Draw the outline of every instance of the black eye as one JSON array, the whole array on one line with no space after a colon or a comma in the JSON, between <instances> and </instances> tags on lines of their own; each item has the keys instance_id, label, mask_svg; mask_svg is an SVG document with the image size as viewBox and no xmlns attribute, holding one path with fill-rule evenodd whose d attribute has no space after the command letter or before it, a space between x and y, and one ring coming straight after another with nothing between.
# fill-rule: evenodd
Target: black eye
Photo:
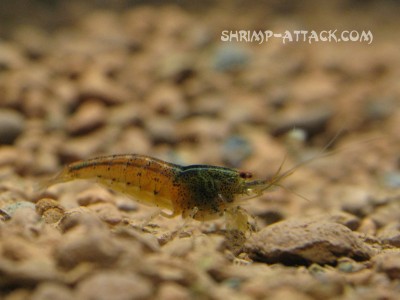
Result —
<instances>
[{"instance_id":1,"label":"black eye","mask_svg":"<svg viewBox=\"0 0 400 300\"><path fill-rule=\"evenodd\" d=\"M247 172L241 171L239 174L240 177L244 179L248 179L253 177L252 173L251 172Z\"/></svg>"}]
</instances>

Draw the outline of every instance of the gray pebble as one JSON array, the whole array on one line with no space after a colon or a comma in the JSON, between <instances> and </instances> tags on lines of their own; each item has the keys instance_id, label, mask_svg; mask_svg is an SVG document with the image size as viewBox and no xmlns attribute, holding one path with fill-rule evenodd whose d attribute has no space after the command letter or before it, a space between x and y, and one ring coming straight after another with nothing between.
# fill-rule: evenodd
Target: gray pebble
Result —
<instances>
[{"instance_id":1,"label":"gray pebble","mask_svg":"<svg viewBox=\"0 0 400 300\"><path fill-rule=\"evenodd\" d=\"M239 69L245 67L249 63L250 59L250 55L246 49L231 45L218 48L213 59L213 66L215 70L222 71L229 71Z\"/></svg>"},{"instance_id":2,"label":"gray pebble","mask_svg":"<svg viewBox=\"0 0 400 300\"><path fill-rule=\"evenodd\" d=\"M8 109L0 109L0 144L13 144L16 139L23 131L25 127L25 123L24 118L20 113L14 110Z\"/></svg>"}]
</instances>

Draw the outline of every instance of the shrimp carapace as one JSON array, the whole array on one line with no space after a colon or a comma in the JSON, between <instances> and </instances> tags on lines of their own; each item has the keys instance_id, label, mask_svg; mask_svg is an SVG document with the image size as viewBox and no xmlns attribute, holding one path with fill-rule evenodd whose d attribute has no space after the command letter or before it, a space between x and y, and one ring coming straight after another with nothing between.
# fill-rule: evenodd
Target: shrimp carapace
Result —
<instances>
[{"instance_id":1,"label":"shrimp carapace","mask_svg":"<svg viewBox=\"0 0 400 300\"><path fill-rule=\"evenodd\" d=\"M208 220L220 217L227 211L237 206L236 200L241 196L256 196L273 186L279 185L280 180L291 174L279 174L280 170L271 180L249 180L253 177L251 173L228 168L208 165L197 165L181 166L143 155L128 154L126 155L118 155L104 156L77 162L68 165L53 179L46 186L77 179L92 179L105 186L132 197L139 202L172 211L168 216L164 211L163 215L171 217L181 215L185 218L191 217L197 220Z\"/></svg>"}]
</instances>

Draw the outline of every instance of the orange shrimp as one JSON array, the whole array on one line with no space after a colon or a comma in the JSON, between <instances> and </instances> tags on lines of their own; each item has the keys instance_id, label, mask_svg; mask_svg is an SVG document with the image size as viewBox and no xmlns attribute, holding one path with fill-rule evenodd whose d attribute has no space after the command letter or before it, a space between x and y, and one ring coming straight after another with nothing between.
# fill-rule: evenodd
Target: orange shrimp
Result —
<instances>
[{"instance_id":1,"label":"orange shrimp","mask_svg":"<svg viewBox=\"0 0 400 300\"><path fill-rule=\"evenodd\" d=\"M252 174L229 168L209 165L197 165L181 166L143 155L127 154L125 155L117 155L105 156L77 162L67 165L58 175L47 183L46 187L59 183L77 179L93 179L98 183L132 197L139 202L168 210L172 213L161 212L162 216L173 217L180 215L184 218L190 217L200 221L216 219L228 212L233 212L238 206L236 200L244 196L248 198L258 196L273 186L278 186L281 181L292 173L294 169L280 174L281 167L271 180L251 180Z\"/></svg>"}]
</instances>

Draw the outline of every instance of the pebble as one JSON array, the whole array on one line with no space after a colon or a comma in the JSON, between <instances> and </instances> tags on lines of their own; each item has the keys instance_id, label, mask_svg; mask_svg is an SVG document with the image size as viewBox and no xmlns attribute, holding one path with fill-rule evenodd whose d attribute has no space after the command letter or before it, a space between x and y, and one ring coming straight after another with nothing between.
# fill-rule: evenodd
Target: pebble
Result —
<instances>
[{"instance_id":1,"label":"pebble","mask_svg":"<svg viewBox=\"0 0 400 300\"><path fill-rule=\"evenodd\" d=\"M342 210L343 210L356 216L363 217L371 213L373 209L373 203L372 203L369 191L362 188L359 188L350 186L348 187L341 187L341 188L335 197L339 199L341 206Z\"/></svg>"},{"instance_id":2,"label":"pebble","mask_svg":"<svg viewBox=\"0 0 400 300\"><path fill-rule=\"evenodd\" d=\"M122 249L115 243L110 234L106 229L92 228L89 230L83 226L76 226L65 233L62 240L58 244L55 250L55 258L58 265L65 269L71 269L84 262L90 262L102 266L110 266L116 262L122 251Z\"/></svg>"},{"instance_id":3,"label":"pebble","mask_svg":"<svg viewBox=\"0 0 400 300\"><path fill-rule=\"evenodd\" d=\"M25 61L23 57L21 49L15 45L8 43L3 40L2 40L0 44L0 71L3 70L8 70L12 69L21 68L25 63Z\"/></svg>"},{"instance_id":4,"label":"pebble","mask_svg":"<svg viewBox=\"0 0 400 300\"><path fill-rule=\"evenodd\" d=\"M400 202L396 200L390 202L385 205L377 207L369 216L377 225L378 227L382 227L392 222L397 222L400 218Z\"/></svg>"},{"instance_id":5,"label":"pebble","mask_svg":"<svg viewBox=\"0 0 400 300\"><path fill-rule=\"evenodd\" d=\"M219 119L213 118L197 117L193 117L183 121L179 125L178 136L179 140L183 140L201 142L207 141L222 140L228 134L229 130L229 125ZM215 129L218 128L218 130Z\"/></svg>"},{"instance_id":6,"label":"pebble","mask_svg":"<svg viewBox=\"0 0 400 300\"><path fill-rule=\"evenodd\" d=\"M306 131L308 135L312 135L321 132L333 115L333 110L328 106L321 106L319 107L315 107L309 111L309 109L301 111L297 109L289 112L278 114L271 119L270 124L270 131L273 136L278 136L286 133L294 128L300 128Z\"/></svg>"},{"instance_id":7,"label":"pebble","mask_svg":"<svg viewBox=\"0 0 400 300\"><path fill-rule=\"evenodd\" d=\"M111 225L115 225L121 222L122 220L122 216L118 209L117 210L116 206L110 203L96 203L89 206L89 208L95 212L99 217L101 220Z\"/></svg>"},{"instance_id":8,"label":"pebble","mask_svg":"<svg viewBox=\"0 0 400 300\"><path fill-rule=\"evenodd\" d=\"M4 167L4 166L8 165L12 166L16 164L19 158L19 153L20 151L16 148L12 146L1 146L0 149L0 167Z\"/></svg>"},{"instance_id":9,"label":"pebble","mask_svg":"<svg viewBox=\"0 0 400 300\"><path fill-rule=\"evenodd\" d=\"M215 70L220 71L231 71L244 68L248 65L251 59L250 52L246 49L238 46L232 45L227 46L222 46L216 49L213 59L212 63Z\"/></svg>"},{"instance_id":10,"label":"pebble","mask_svg":"<svg viewBox=\"0 0 400 300\"><path fill-rule=\"evenodd\" d=\"M97 130L88 134L71 138L59 149L59 154L61 161L68 163L74 161L84 159L94 155L94 153L102 152L102 149L106 148L106 145L113 144L119 133L119 129L111 127L105 126Z\"/></svg>"},{"instance_id":11,"label":"pebble","mask_svg":"<svg viewBox=\"0 0 400 300\"><path fill-rule=\"evenodd\" d=\"M76 299L87 299L106 300L113 299L124 300L147 299L152 295L152 287L148 281L136 274L122 271L99 271L92 276L83 280L83 281L78 284L76 292Z\"/></svg>"},{"instance_id":12,"label":"pebble","mask_svg":"<svg viewBox=\"0 0 400 300\"><path fill-rule=\"evenodd\" d=\"M339 211L337 212L333 212L327 215L323 215L313 218L313 220L327 221L336 223L341 224L347 227L353 231L357 229L359 227L360 223L360 219L357 217L351 214L345 212Z\"/></svg>"},{"instance_id":13,"label":"pebble","mask_svg":"<svg viewBox=\"0 0 400 300\"><path fill-rule=\"evenodd\" d=\"M175 283L171 282L166 282L161 285L161 286L158 291L157 296L156 298L161 300L187 300L192 299L191 295L187 289Z\"/></svg>"},{"instance_id":14,"label":"pebble","mask_svg":"<svg viewBox=\"0 0 400 300\"><path fill-rule=\"evenodd\" d=\"M358 227L357 231L366 235L373 236L376 234L377 228L376 224L372 219L368 218L364 218L361 222L359 227Z\"/></svg>"},{"instance_id":15,"label":"pebble","mask_svg":"<svg viewBox=\"0 0 400 300\"><path fill-rule=\"evenodd\" d=\"M116 105L127 102L130 97L130 93L126 89L115 83L105 76L104 71L101 67L97 66L92 67L87 69L82 75L79 81L78 94L77 99L81 101L87 100L94 99L98 100L108 105Z\"/></svg>"},{"instance_id":16,"label":"pebble","mask_svg":"<svg viewBox=\"0 0 400 300\"><path fill-rule=\"evenodd\" d=\"M67 123L67 129L70 134L75 135L80 135L85 134L94 130L104 125L107 117L107 110L105 106L102 102L96 101L86 101L81 104L75 113L70 118Z\"/></svg>"},{"instance_id":17,"label":"pebble","mask_svg":"<svg viewBox=\"0 0 400 300\"><path fill-rule=\"evenodd\" d=\"M64 215L64 211L65 211L58 201L54 200L55 199L43 198L45 199L40 199L36 204L36 211L42 216L46 223L50 223L50 224L58 222Z\"/></svg>"},{"instance_id":18,"label":"pebble","mask_svg":"<svg viewBox=\"0 0 400 300\"><path fill-rule=\"evenodd\" d=\"M400 172L398 171L391 171L393 172L388 172L383 175L383 181L386 186L390 188L400 188Z\"/></svg>"},{"instance_id":19,"label":"pebble","mask_svg":"<svg viewBox=\"0 0 400 300\"><path fill-rule=\"evenodd\" d=\"M161 116L155 119L146 121L146 125L145 126L150 138L154 144L176 144L179 139L177 132L177 127L176 123L170 118L165 116Z\"/></svg>"},{"instance_id":20,"label":"pebble","mask_svg":"<svg viewBox=\"0 0 400 300\"><path fill-rule=\"evenodd\" d=\"M25 128L25 123L24 116L18 112L10 109L0 108L0 144L6 144L10 145L14 143L14 142L21 134Z\"/></svg>"},{"instance_id":21,"label":"pebble","mask_svg":"<svg viewBox=\"0 0 400 300\"><path fill-rule=\"evenodd\" d=\"M397 249L395 250L389 250L385 252L379 254L372 258L372 262L374 262L375 266L375 267L378 271L386 273L389 278L391 279L395 279L399 280L400 278L400 253Z\"/></svg>"},{"instance_id":22,"label":"pebble","mask_svg":"<svg viewBox=\"0 0 400 300\"><path fill-rule=\"evenodd\" d=\"M134 127L130 127L125 129L121 134L116 142L111 146L110 153L134 153L141 154L150 153L152 145L146 132L138 128Z\"/></svg>"},{"instance_id":23,"label":"pebble","mask_svg":"<svg viewBox=\"0 0 400 300\"><path fill-rule=\"evenodd\" d=\"M280 263L292 265L315 263L324 264L332 264L336 262L339 257L346 256L362 261L368 259L372 254L372 250L359 239L355 233L343 225L331 222L321 221L289 220L276 223L265 228L252 236L246 244L247 251L252 259L268 263Z\"/></svg>"},{"instance_id":24,"label":"pebble","mask_svg":"<svg viewBox=\"0 0 400 300\"><path fill-rule=\"evenodd\" d=\"M227 139L223 145L222 152L222 156L224 161L226 165L236 168L240 167L241 162L253 154L252 147L249 141L243 137L239 136L232 136Z\"/></svg>"},{"instance_id":25,"label":"pebble","mask_svg":"<svg viewBox=\"0 0 400 300\"><path fill-rule=\"evenodd\" d=\"M95 213L88 208L84 207L78 207L65 212L63 217L58 224L58 228L64 233L78 226L82 226L90 230L94 228L100 229L105 227L105 225L99 218Z\"/></svg>"},{"instance_id":26,"label":"pebble","mask_svg":"<svg viewBox=\"0 0 400 300\"><path fill-rule=\"evenodd\" d=\"M112 203L113 201L113 195L107 190L99 186L96 186L86 189L83 191L76 195L76 200L78 204L82 206L86 206L91 205L97 203Z\"/></svg>"},{"instance_id":27,"label":"pebble","mask_svg":"<svg viewBox=\"0 0 400 300\"><path fill-rule=\"evenodd\" d=\"M193 250L194 246L192 237L187 237L189 238L183 238L175 239L168 243L164 246L162 247L162 251L166 253L171 256L183 257L190 253Z\"/></svg>"},{"instance_id":28,"label":"pebble","mask_svg":"<svg viewBox=\"0 0 400 300\"><path fill-rule=\"evenodd\" d=\"M186 80L194 75L195 71L193 68L193 58L188 55L184 53L178 53L180 54L175 54L167 56L162 62L161 60L160 68L157 72L159 77L163 79L169 79L176 83L180 84Z\"/></svg>"},{"instance_id":29,"label":"pebble","mask_svg":"<svg viewBox=\"0 0 400 300\"><path fill-rule=\"evenodd\" d=\"M51 282L45 282L40 284L34 291L29 299L34 300L71 300L75 299L74 295L71 289L64 285L49 281Z\"/></svg>"},{"instance_id":30,"label":"pebble","mask_svg":"<svg viewBox=\"0 0 400 300\"><path fill-rule=\"evenodd\" d=\"M29 212L33 209L35 208L35 204L31 203L33 202L23 201L16 201L18 202L14 202L7 205L2 206L1 209L2 214L7 216L7 219L11 219L19 210L24 210L28 213Z\"/></svg>"},{"instance_id":31,"label":"pebble","mask_svg":"<svg viewBox=\"0 0 400 300\"><path fill-rule=\"evenodd\" d=\"M183 97L181 90L173 85L162 84L157 86L152 89L146 100L146 105L155 115L168 116L176 120L181 118L187 114L188 107L186 102Z\"/></svg>"},{"instance_id":32,"label":"pebble","mask_svg":"<svg viewBox=\"0 0 400 300\"><path fill-rule=\"evenodd\" d=\"M382 228L378 231L377 236L382 243L394 246L395 247L400 247L400 223L398 222L393 222L388 224Z\"/></svg>"}]
</instances>

